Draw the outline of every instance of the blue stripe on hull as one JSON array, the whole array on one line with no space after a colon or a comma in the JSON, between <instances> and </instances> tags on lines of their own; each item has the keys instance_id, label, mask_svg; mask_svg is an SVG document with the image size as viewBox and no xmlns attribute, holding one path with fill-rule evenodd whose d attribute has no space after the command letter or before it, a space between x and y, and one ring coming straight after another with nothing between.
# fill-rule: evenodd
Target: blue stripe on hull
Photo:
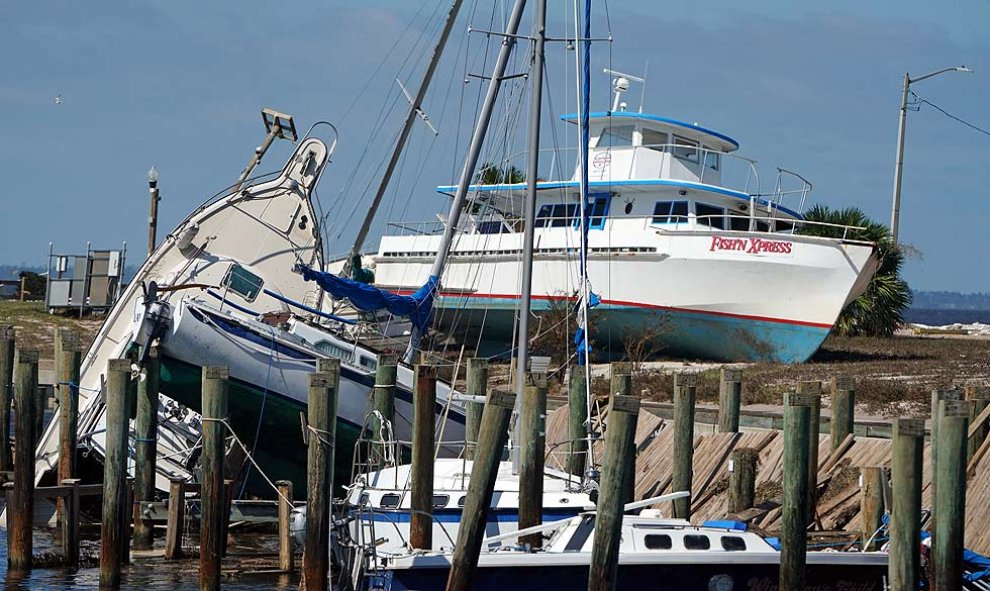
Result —
<instances>
[{"instance_id":1,"label":"blue stripe on hull","mask_svg":"<svg viewBox=\"0 0 990 591\"><path fill-rule=\"evenodd\" d=\"M729 362L750 361L770 361L788 363L800 363L806 361L815 353L829 333L829 328L680 310L666 310L604 304L592 311L593 345L599 354L607 358L620 358L623 354L623 343L629 337L639 337L647 328L658 334L653 340L659 354L693 357ZM516 300L496 298L454 298L447 296L438 305L440 322L456 319L458 326L467 326L469 331L483 329L483 337L489 341L486 354L510 347ZM534 300L534 310L548 310L548 300Z\"/></svg>"}]
</instances>

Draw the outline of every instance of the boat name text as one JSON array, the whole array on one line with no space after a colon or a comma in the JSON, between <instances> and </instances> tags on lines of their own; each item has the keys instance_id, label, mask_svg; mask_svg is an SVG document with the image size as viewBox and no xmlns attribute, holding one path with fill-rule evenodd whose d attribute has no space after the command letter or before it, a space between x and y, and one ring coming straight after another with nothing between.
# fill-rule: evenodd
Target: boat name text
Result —
<instances>
[{"instance_id":1,"label":"boat name text","mask_svg":"<svg viewBox=\"0 0 990 591\"><path fill-rule=\"evenodd\" d=\"M712 236L710 251L737 251L749 254L776 253L774 254L790 254L792 251L792 243L787 241L775 240L770 240L759 238L726 238L718 236Z\"/></svg>"}]
</instances>

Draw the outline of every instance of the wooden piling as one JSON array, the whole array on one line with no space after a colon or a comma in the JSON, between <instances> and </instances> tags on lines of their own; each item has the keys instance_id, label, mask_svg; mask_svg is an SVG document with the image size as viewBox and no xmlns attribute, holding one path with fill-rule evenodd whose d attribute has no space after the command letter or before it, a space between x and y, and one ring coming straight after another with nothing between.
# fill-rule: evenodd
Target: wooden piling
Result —
<instances>
[{"instance_id":1,"label":"wooden piling","mask_svg":"<svg viewBox=\"0 0 990 591\"><path fill-rule=\"evenodd\" d=\"M753 507L755 500L755 488L756 470L759 454L757 450L750 448L735 448L730 455L731 466L728 509L729 514L736 514Z\"/></svg>"},{"instance_id":2,"label":"wooden piling","mask_svg":"<svg viewBox=\"0 0 990 591\"><path fill-rule=\"evenodd\" d=\"M851 376L841 375L833 377L831 385L831 409L832 413L830 425L830 438L832 452L839 447L846 438L854 433L855 417L855 380Z\"/></svg>"},{"instance_id":3,"label":"wooden piling","mask_svg":"<svg viewBox=\"0 0 990 591\"><path fill-rule=\"evenodd\" d=\"M33 552L32 531L34 512L35 450L34 445L21 443L32 441L35 409L34 402L38 378L38 351L18 351L17 356L14 388L15 422L15 432L14 485L7 498L8 534L8 568L14 572L31 569Z\"/></svg>"},{"instance_id":4,"label":"wooden piling","mask_svg":"<svg viewBox=\"0 0 990 591\"><path fill-rule=\"evenodd\" d=\"M80 479L73 478L61 480L62 487L69 487L70 491L65 498L63 519L61 525L61 534L65 565L71 568L79 567L80 522Z\"/></svg>"},{"instance_id":5,"label":"wooden piling","mask_svg":"<svg viewBox=\"0 0 990 591\"><path fill-rule=\"evenodd\" d=\"M679 373L674 375L673 411L674 433L672 480L672 491L691 491L692 480L694 423L697 375ZM683 497L673 500L673 517L683 519L691 519L691 497Z\"/></svg>"},{"instance_id":6,"label":"wooden piling","mask_svg":"<svg viewBox=\"0 0 990 591\"><path fill-rule=\"evenodd\" d=\"M340 375L340 363L338 359L321 360L317 368L318 372L310 376L308 403L307 507L306 534L303 558L303 577L307 591L327 591L329 583L329 557L330 501L333 485L334 446Z\"/></svg>"},{"instance_id":7,"label":"wooden piling","mask_svg":"<svg viewBox=\"0 0 990 591\"><path fill-rule=\"evenodd\" d=\"M202 370L202 453L200 459L202 473L200 543L200 589L204 591L220 589L221 562L223 551L222 520L229 519L229 515L224 515L224 462L225 442L228 430L224 422L228 417L228 387L229 369L223 366L204 366Z\"/></svg>"},{"instance_id":8,"label":"wooden piling","mask_svg":"<svg viewBox=\"0 0 990 591\"><path fill-rule=\"evenodd\" d=\"M141 505L153 501L155 493L158 423L158 398L160 375L160 360L157 348L152 346L144 366L145 378L138 382L137 393L135 427L135 495L133 549L147 550L153 547L154 530L152 521L145 518Z\"/></svg>"},{"instance_id":9,"label":"wooden piling","mask_svg":"<svg viewBox=\"0 0 990 591\"><path fill-rule=\"evenodd\" d=\"M493 490L503 449L506 443L508 427L514 404L515 394L508 390L495 389L486 400L472 470L451 566L445 591L468 591L471 587L487 525L487 517L493 494Z\"/></svg>"},{"instance_id":10,"label":"wooden piling","mask_svg":"<svg viewBox=\"0 0 990 591\"><path fill-rule=\"evenodd\" d=\"M811 428L811 415L820 398L816 394L800 393L786 393L784 403L784 445L781 519L780 591L804 591L807 546L806 533L808 514L807 504L809 499L809 476Z\"/></svg>"},{"instance_id":11,"label":"wooden piling","mask_svg":"<svg viewBox=\"0 0 990 591\"><path fill-rule=\"evenodd\" d=\"M736 369L723 368L721 371L719 408L718 414L719 432L739 432L739 420L741 400L742 380L742 370Z\"/></svg>"},{"instance_id":12,"label":"wooden piling","mask_svg":"<svg viewBox=\"0 0 990 591\"><path fill-rule=\"evenodd\" d=\"M14 358L15 348L15 327L8 325L0 325L0 471L10 471L13 467L13 460L10 443L11 404L14 396L13 385Z\"/></svg>"},{"instance_id":13,"label":"wooden piling","mask_svg":"<svg viewBox=\"0 0 990 591\"><path fill-rule=\"evenodd\" d=\"M587 460L588 434L586 424L588 416L587 382L584 366L571 366L568 387L568 425L569 453L567 461L567 472L579 478L583 477Z\"/></svg>"},{"instance_id":14,"label":"wooden piling","mask_svg":"<svg viewBox=\"0 0 990 591\"><path fill-rule=\"evenodd\" d=\"M814 523L816 514L818 490L817 491L818 477L821 406L821 382L816 380L797 382L797 393L811 395L813 403L810 412L809 424L807 482L808 482L806 507L807 513L806 522L809 526Z\"/></svg>"},{"instance_id":15,"label":"wooden piling","mask_svg":"<svg viewBox=\"0 0 990 591\"><path fill-rule=\"evenodd\" d=\"M932 568L935 591L957 591L962 586L965 513L966 479L966 456L969 407L965 402L942 400L939 404L939 436L935 443L939 448L935 477L938 483L939 492L935 514L935 531L932 543Z\"/></svg>"},{"instance_id":16,"label":"wooden piling","mask_svg":"<svg viewBox=\"0 0 990 591\"><path fill-rule=\"evenodd\" d=\"M278 494L278 531L279 553L279 570L285 573L291 573L294 567L293 550L290 525L293 506L292 502L293 496L293 482L288 480L281 480L276 482Z\"/></svg>"},{"instance_id":17,"label":"wooden piling","mask_svg":"<svg viewBox=\"0 0 990 591\"><path fill-rule=\"evenodd\" d=\"M55 388L58 400L59 444L59 459L57 473L58 480L74 479L76 475L75 463L76 458L78 415L78 386L80 374L81 348L78 333L67 329L56 329L54 341L55 353ZM62 525L65 509L65 499L59 498L57 502L57 522Z\"/></svg>"},{"instance_id":18,"label":"wooden piling","mask_svg":"<svg viewBox=\"0 0 990 591\"><path fill-rule=\"evenodd\" d=\"M932 444L930 448L931 479L930 486L930 506L931 514L929 519L931 523L935 523L938 504L937 499L937 478L933 475L937 474L939 446L935 445L939 438L940 421L939 417L940 401L958 401L962 399L961 393L956 390L936 390L932 390L931 403L930 426L930 440ZM936 532L932 530L932 547L934 547L934 538Z\"/></svg>"},{"instance_id":19,"label":"wooden piling","mask_svg":"<svg viewBox=\"0 0 990 591\"><path fill-rule=\"evenodd\" d=\"M474 460L475 452L479 435L485 403L469 401L466 406L465 459ZM483 358L468 358L467 363L467 382L466 395L486 397L489 374L488 360Z\"/></svg>"},{"instance_id":20,"label":"wooden piling","mask_svg":"<svg viewBox=\"0 0 990 591\"><path fill-rule=\"evenodd\" d=\"M372 469L384 467L386 454L386 445L392 445L392 442L386 443L382 420L387 421L394 426L396 378L397 374L397 354L379 354L377 361L375 384L372 394L372 410L383 418L372 418L373 429L372 433L371 464Z\"/></svg>"},{"instance_id":21,"label":"wooden piling","mask_svg":"<svg viewBox=\"0 0 990 591\"><path fill-rule=\"evenodd\" d=\"M182 542L185 513L185 480L180 478L173 478L170 483L164 557L169 560L182 558Z\"/></svg>"},{"instance_id":22,"label":"wooden piling","mask_svg":"<svg viewBox=\"0 0 990 591\"><path fill-rule=\"evenodd\" d=\"M130 381L131 361L127 359L112 359L108 362L105 392L106 439L104 461L104 477L100 550L100 587L119 588L123 553L127 551L123 538L126 498L126 473L128 428L129 420L127 395Z\"/></svg>"},{"instance_id":23,"label":"wooden piling","mask_svg":"<svg viewBox=\"0 0 990 591\"><path fill-rule=\"evenodd\" d=\"M547 380L545 375L526 372L520 416L520 474L519 497L519 530L542 524L544 480L544 470L546 447L546 428ZM521 542L533 548L542 547L542 532L520 538Z\"/></svg>"},{"instance_id":24,"label":"wooden piling","mask_svg":"<svg viewBox=\"0 0 990 591\"><path fill-rule=\"evenodd\" d=\"M416 365L415 370L415 380L413 398L413 443L411 468L410 519L410 546L414 549L432 549L434 461L436 388L436 367L431 365Z\"/></svg>"},{"instance_id":25,"label":"wooden piling","mask_svg":"<svg viewBox=\"0 0 990 591\"><path fill-rule=\"evenodd\" d=\"M878 549L879 545L876 540L876 534L883 524L882 519L884 514L883 483L884 474L882 467L861 467L860 517L862 526L862 551L874 551Z\"/></svg>"},{"instance_id":26,"label":"wooden piling","mask_svg":"<svg viewBox=\"0 0 990 591\"><path fill-rule=\"evenodd\" d=\"M892 497L890 526L889 577L892 591L920 589L920 532L923 449L925 434L924 420L901 418L894 421L892 429L892 453L891 470L892 488L898 493Z\"/></svg>"},{"instance_id":27,"label":"wooden piling","mask_svg":"<svg viewBox=\"0 0 990 591\"><path fill-rule=\"evenodd\" d=\"M626 479L625 472L631 465L623 459L635 455L635 431L641 401L633 396L613 395L608 419L602 475L598 503L588 585L589 591L608 591L616 588L623 510L622 490ZM684 490L674 485L674 491ZM682 383L682 388L687 389Z\"/></svg>"},{"instance_id":28,"label":"wooden piling","mask_svg":"<svg viewBox=\"0 0 990 591\"><path fill-rule=\"evenodd\" d=\"M990 432L990 426L985 418L976 425L976 422L990 403L990 387L983 385L973 385L965 387L965 399L972 402L970 421L970 434L967 452L967 461L970 460L985 440Z\"/></svg>"}]
</instances>

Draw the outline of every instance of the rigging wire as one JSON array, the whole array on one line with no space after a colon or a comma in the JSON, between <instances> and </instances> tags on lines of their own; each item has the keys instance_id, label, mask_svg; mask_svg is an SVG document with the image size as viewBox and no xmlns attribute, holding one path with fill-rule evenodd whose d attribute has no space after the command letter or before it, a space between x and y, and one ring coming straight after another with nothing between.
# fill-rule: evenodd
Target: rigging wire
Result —
<instances>
[{"instance_id":1,"label":"rigging wire","mask_svg":"<svg viewBox=\"0 0 990 591\"><path fill-rule=\"evenodd\" d=\"M926 104L932 107L947 117L954 120L959 123L976 131L985 135L990 136L990 131L983 128L950 113L941 107L921 97L912 91L911 94L917 101L919 105L919 111L921 104Z\"/></svg>"}]
</instances>

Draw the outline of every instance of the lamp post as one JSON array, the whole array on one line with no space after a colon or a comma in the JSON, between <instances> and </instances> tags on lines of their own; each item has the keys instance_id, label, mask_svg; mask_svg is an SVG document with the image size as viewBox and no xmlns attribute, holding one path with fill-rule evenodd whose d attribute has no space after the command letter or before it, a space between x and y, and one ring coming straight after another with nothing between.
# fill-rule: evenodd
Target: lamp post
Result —
<instances>
[{"instance_id":1,"label":"lamp post","mask_svg":"<svg viewBox=\"0 0 990 591\"><path fill-rule=\"evenodd\" d=\"M157 226L158 204L160 200L158 185L159 174L156 168L152 165L147 174L149 183L150 201L149 227L148 244L148 252L149 258L156 248L156 234Z\"/></svg>"},{"instance_id":2,"label":"lamp post","mask_svg":"<svg viewBox=\"0 0 990 591\"><path fill-rule=\"evenodd\" d=\"M891 223L890 228L893 242L896 246L898 241L900 198L902 177L907 107L908 95L911 84L948 72L965 72L972 73L972 70L964 66L944 68L919 77L912 78L909 74L905 73L903 81L902 103L900 109L898 135L898 141L896 157Z\"/></svg>"}]
</instances>

